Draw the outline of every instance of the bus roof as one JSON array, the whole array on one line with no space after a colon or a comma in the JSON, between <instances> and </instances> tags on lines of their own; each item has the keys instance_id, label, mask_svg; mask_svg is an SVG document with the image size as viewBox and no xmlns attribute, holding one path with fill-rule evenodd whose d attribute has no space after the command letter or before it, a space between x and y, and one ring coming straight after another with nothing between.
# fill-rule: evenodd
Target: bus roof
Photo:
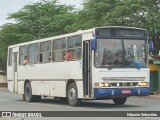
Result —
<instances>
[{"instance_id":1,"label":"bus roof","mask_svg":"<svg viewBox=\"0 0 160 120\"><path fill-rule=\"evenodd\" d=\"M97 28L124 28L128 29L126 28L131 29L145 30L147 29L138 28L134 27L120 26L106 26L102 27L97 27L85 30L79 30L76 32L66 34L54 36L54 37L45 38L37 40L30 41L26 42L13 45L10 45L9 48L11 48L21 46L35 43L44 42L46 41L59 39L69 37L83 34L92 32Z\"/></svg>"},{"instance_id":2,"label":"bus roof","mask_svg":"<svg viewBox=\"0 0 160 120\"><path fill-rule=\"evenodd\" d=\"M147 31L147 29L140 28L134 27L121 26L105 26L103 27L95 27L98 28L120 28L133 29L142 30Z\"/></svg>"},{"instance_id":3,"label":"bus roof","mask_svg":"<svg viewBox=\"0 0 160 120\"><path fill-rule=\"evenodd\" d=\"M94 28L90 29L84 30L79 30L76 32L66 34L54 36L55 37L50 37L36 40L26 42L13 45L10 45L9 48L21 46L30 44L35 43L43 42L47 41L52 40L60 39L73 36L80 35L85 33L89 33L94 31L96 29Z\"/></svg>"}]
</instances>

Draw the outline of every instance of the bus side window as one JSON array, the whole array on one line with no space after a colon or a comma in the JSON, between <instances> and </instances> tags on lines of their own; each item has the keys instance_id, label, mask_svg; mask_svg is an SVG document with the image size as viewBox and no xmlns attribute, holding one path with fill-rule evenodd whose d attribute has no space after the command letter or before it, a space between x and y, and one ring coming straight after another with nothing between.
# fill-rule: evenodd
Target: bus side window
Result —
<instances>
[{"instance_id":1,"label":"bus side window","mask_svg":"<svg viewBox=\"0 0 160 120\"><path fill-rule=\"evenodd\" d=\"M28 51L28 46L26 44L25 46L21 46L19 49L20 52L19 57L19 64L22 65L24 64L24 59L26 55L27 57Z\"/></svg>"},{"instance_id":2,"label":"bus side window","mask_svg":"<svg viewBox=\"0 0 160 120\"><path fill-rule=\"evenodd\" d=\"M62 61L66 60L64 58L66 51L66 39L61 39L60 42L60 60Z\"/></svg>"},{"instance_id":3,"label":"bus side window","mask_svg":"<svg viewBox=\"0 0 160 120\"><path fill-rule=\"evenodd\" d=\"M8 66L12 66L12 47L11 49L10 47L9 51L8 55L9 53L8 58Z\"/></svg>"},{"instance_id":4,"label":"bus side window","mask_svg":"<svg viewBox=\"0 0 160 120\"><path fill-rule=\"evenodd\" d=\"M53 43L53 50L52 55L53 59L51 59L55 62L59 62L57 61L61 62L59 61L64 61L64 57L66 52L66 38L61 38L63 39L54 40Z\"/></svg>"},{"instance_id":5,"label":"bus side window","mask_svg":"<svg viewBox=\"0 0 160 120\"><path fill-rule=\"evenodd\" d=\"M29 49L28 52L29 50L28 57L28 63L31 64L37 64L38 62L39 49L39 45L40 44L37 43L29 45Z\"/></svg>"},{"instance_id":6,"label":"bus side window","mask_svg":"<svg viewBox=\"0 0 160 120\"><path fill-rule=\"evenodd\" d=\"M67 40L67 51L66 58L67 62L69 60L76 60L81 59L81 52L82 40L82 36L75 36L73 37L69 37ZM68 59L67 55L68 57L70 53L70 57Z\"/></svg>"},{"instance_id":7,"label":"bus side window","mask_svg":"<svg viewBox=\"0 0 160 120\"><path fill-rule=\"evenodd\" d=\"M51 41L46 41L48 42L44 42L40 44L40 63L47 63L51 61Z\"/></svg>"},{"instance_id":8,"label":"bus side window","mask_svg":"<svg viewBox=\"0 0 160 120\"><path fill-rule=\"evenodd\" d=\"M76 36L75 39L75 51L74 49L75 53L75 57L77 57L74 59L81 59L81 54L82 40L82 36Z\"/></svg>"},{"instance_id":9,"label":"bus side window","mask_svg":"<svg viewBox=\"0 0 160 120\"><path fill-rule=\"evenodd\" d=\"M59 40L54 40L53 43L52 55L53 59L51 60L56 61L58 61L58 52L60 48L60 47L59 43L60 44Z\"/></svg>"}]
</instances>

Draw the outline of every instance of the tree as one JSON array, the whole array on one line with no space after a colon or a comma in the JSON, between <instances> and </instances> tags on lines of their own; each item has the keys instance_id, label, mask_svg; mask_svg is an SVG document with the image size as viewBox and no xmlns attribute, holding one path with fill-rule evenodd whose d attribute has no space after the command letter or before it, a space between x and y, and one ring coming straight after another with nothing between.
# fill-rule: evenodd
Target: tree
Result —
<instances>
[{"instance_id":1,"label":"tree","mask_svg":"<svg viewBox=\"0 0 160 120\"><path fill-rule=\"evenodd\" d=\"M160 1L158 0L85 0L84 4L84 8L80 11L77 18L77 22L75 26L80 29L84 29L99 26L108 26L112 25L117 26L128 26L135 27L144 28L148 30L152 39L153 40L155 49L154 52L156 54L159 52L160 48L160 13L159 15L160 9Z\"/></svg>"},{"instance_id":2,"label":"tree","mask_svg":"<svg viewBox=\"0 0 160 120\"><path fill-rule=\"evenodd\" d=\"M80 11L79 12L77 17L77 21L74 25L77 27L75 28L82 29L86 29L94 27L96 27L104 25L104 17L109 13L111 13L116 6L117 2L118 4L120 0L85 0L83 5L83 9ZM109 20L105 21L105 24L107 21Z\"/></svg>"},{"instance_id":3,"label":"tree","mask_svg":"<svg viewBox=\"0 0 160 120\"><path fill-rule=\"evenodd\" d=\"M43 0L43 1L36 3L34 3L30 5L26 5L23 9L18 12L14 13L9 16L9 19L13 19L12 18L16 20L18 25L19 25L24 29L23 32L31 34L37 39L47 37L53 36L61 34L64 34L68 32L67 27L73 23L75 19L75 15L74 10L72 6L61 5L57 4L57 1L55 0L49 1L45 1Z\"/></svg>"},{"instance_id":4,"label":"tree","mask_svg":"<svg viewBox=\"0 0 160 120\"><path fill-rule=\"evenodd\" d=\"M16 22L11 24L6 24L1 27L0 34L0 64L3 69L7 68L6 67L7 55L7 49L9 45L11 45L15 44L29 41L39 39L53 36L63 34L70 32L71 28L71 26L74 22L76 19L77 14L73 7L71 6L64 5L58 4L57 0L52 0L48 1L42 0L42 1L28 5L24 6L20 11L13 13L9 15L8 19L15 19Z\"/></svg>"},{"instance_id":5,"label":"tree","mask_svg":"<svg viewBox=\"0 0 160 120\"><path fill-rule=\"evenodd\" d=\"M157 54L160 49L160 13L159 15L160 9L160 0L84 0L83 6L82 10L76 11L73 6L70 6L58 4L58 0L52 0L48 1L42 0L39 2L24 6L20 11L19 11L9 15L8 19L15 19L17 23L7 24L1 27L0 34L0 65L4 65L5 69L5 65L8 45L29 41L37 39L44 38L76 31L90 28L94 27L114 25L117 26L127 26L144 28L148 30L153 40L155 48L154 53Z\"/></svg>"}]
</instances>

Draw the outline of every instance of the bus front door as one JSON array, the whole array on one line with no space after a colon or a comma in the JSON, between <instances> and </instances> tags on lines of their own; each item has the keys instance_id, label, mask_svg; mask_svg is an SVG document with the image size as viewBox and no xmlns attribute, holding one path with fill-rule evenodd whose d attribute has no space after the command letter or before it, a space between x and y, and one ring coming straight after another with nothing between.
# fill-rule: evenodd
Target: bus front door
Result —
<instances>
[{"instance_id":1,"label":"bus front door","mask_svg":"<svg viewBox=\"0 0 160 120\"><path fill-rule=\"evenodd\" d=\"M90 41L84 41L83 44L83 83L84 93L84 97L91 97L92 93L92 88L91 73L91 45Z\"/></svg>"},{"instance_id":2,"label":"bus front door","mask_svg":"<svg viewBox=\"0 0 160 120\"><path fill-rule=\"evenodd\" d=\"M16 93L18 92L18 85L17 81L18 77L17 70L17 64L18 60L17 62L18 58L17 60L18 54L18 52L14 52L13 55L13 92Z\"/></svg>"}]
</instances>

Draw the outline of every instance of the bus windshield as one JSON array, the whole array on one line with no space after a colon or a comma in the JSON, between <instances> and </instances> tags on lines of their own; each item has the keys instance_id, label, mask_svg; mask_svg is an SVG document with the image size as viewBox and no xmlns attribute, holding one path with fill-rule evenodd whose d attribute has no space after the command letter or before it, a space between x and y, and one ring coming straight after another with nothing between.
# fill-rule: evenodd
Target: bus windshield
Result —
<instances>
[{"instance_id":1,"label":"bus windshield","mask_svg":"<svg viewBox=\"0 0 160 120\"><path fill-rule=\"evenodd\" d=\"M124 68L122 67L129 68L135 68L135 63L138 62L141 66L141 68L143 68L147 67L147 61L146 46L146 41L144 40L140 40L122 39L97 39L97 49L95 53L95 67L115 67Z\"/></svg>"}]
</instances>

